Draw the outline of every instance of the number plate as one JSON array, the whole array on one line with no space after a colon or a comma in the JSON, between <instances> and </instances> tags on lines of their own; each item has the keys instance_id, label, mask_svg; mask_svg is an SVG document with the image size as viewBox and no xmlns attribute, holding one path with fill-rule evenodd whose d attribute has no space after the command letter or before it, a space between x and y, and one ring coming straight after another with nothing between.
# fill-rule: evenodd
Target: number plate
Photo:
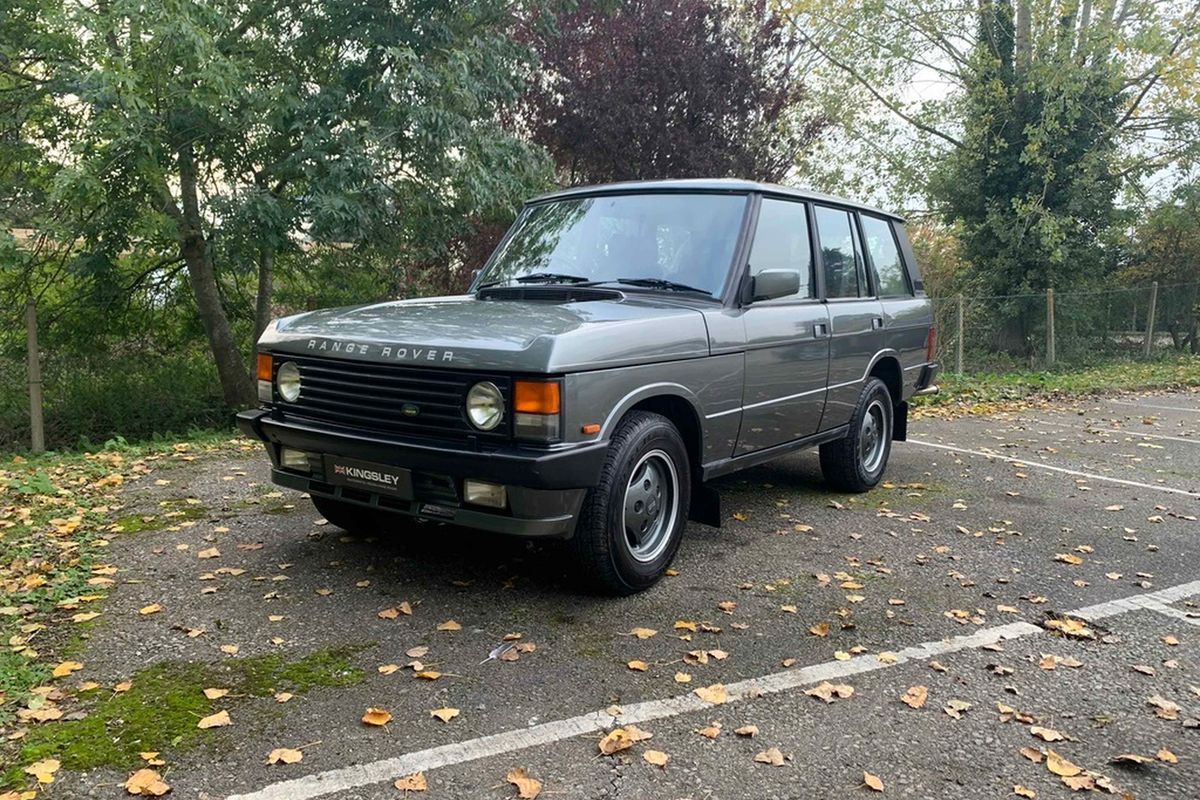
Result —
<instances>
[{"instance_id":1,"label":"number plate","mask_svg":"<svg viewBox=\"0 0 1200 800\"><path fill-rule=\"evenodd\" d=\"M326 455L325 460L326 479L330 483L382 494L409 499L413 497L411 473L408 469L339 457Z\"/></svg>"}]
</instances>

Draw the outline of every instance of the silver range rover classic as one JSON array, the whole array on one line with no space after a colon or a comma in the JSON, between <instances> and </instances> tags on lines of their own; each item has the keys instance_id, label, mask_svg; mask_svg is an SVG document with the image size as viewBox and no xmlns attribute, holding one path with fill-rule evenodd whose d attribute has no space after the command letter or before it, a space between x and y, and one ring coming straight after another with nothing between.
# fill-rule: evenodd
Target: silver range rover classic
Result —
<instances>
[{"instance_id":1,"label":"silver range rover classic","mask_svg":"<svg viewBox=\"0 0 1200 800\"><path fill-rule=\"evenodd\" d=\"M732 180L679 180L617 184L562 191L529 201L466 294L310 312L275 320L259 340L258 387L262 408L238 414L240 430L267 443L274 483L308 492L319 512L342 529L373 534L398 529L415 518L522 536L565 538L584 580L602 591L626 595L650 587L672 563L688 519L719 525L719 497L708 481L798 450L818 447L823 475L839 491L866 491L881 481L893 440L905 439L908 401L916 394L936 391L933 317L901 218L851 202L784 187Z\"/></svg>"}]
</instances>

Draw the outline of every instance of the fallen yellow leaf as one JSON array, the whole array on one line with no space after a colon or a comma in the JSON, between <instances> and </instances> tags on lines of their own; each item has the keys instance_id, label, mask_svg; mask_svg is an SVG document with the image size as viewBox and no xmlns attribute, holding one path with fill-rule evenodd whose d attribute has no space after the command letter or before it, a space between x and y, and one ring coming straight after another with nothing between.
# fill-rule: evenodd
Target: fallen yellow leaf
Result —
<instances>
[{"instance_id":1,"label":"fallen yellow leaf","mask_svg":"<svg viewBox=\"0 0 1200 800\"><path fill-rule=\"evenodd\" d=\"M54 667L52 673L53 677L58 678L65 677L83 668L83 664L76 661L64 661Z\"/></svg>"},{"instance_id":2,"label":"fallen yellow leaf","mask_svg":"<svg viewBox=\"0 0 1200 800\"><path fill-rule=\"evenodd\" d=\"M845 699L851 697L854 692L853 687L845 684L832 684L826 681L824 681L817 686L805 691L805 695L816 697L827 703L832 703L838 698Z\"/></svg>"},{"instance_id":3,"label":"fallen yellow leaf","mask_svg":"<svg viewBox=\"0 0 1200 800\"><path fill-rule=\"evenodd\" d=\"M221 711L203 718L198 722L197 727L201 729L207 729L227 726L231 724L230 716L226 710Z\"/></svg>"},{"instance_id":4,"label":"fallen yellow leaf","mask_svg":"<svg viewBox=\"0 0 1200 800\"><path fill-rule=\"evenodd\" d=\"M361 719L363 723L373 726L381 726L385 725L392 719L392 715L388 711L372 707L367 709Z\"/></svg>"},{"instance_id":5,"label":"fallen yellow leaf","mask_svg":"<svg viewBox=\"0 0 1200 800\"><path fill-rule=\"evenodd\" d=\"M773 747L754 755L754 762L769 764L773 766L780 767L784 766L785 762L782 752L776 747Z\"/></svg>"},{"instance_id":6,"label":"fallen yellow leaf","mask_svg":"<svg viewBox=\"0 0 1200 800\"><path fill-rule=\"evenodd\" d=\"M700 687L693 690L694 694L706 702L713 704L725 704L728 700L728 695L725 687L721 684L714 684L707 687Z\"/></svg>"},{"instance_id":7,"label":"fallen yellow leaf","mask_svg":"<svg viewBox=\"0 0 1200 800\"><path fill-rule=\"evenodd\" d=\"M863 774L863 781L866 786L877 792L884 792L884 785L881 779L877 776L871 773L864 771Z\"/></svg>"},{"instance_id":8,"label":"fallen yellow leaf","mask_svg":"<svg viewBox=\"0 0 1200 800\"><path fill-rule=\"evenodd\" d=\"M42 784L48 784L54 782L54 775L62 765L59 760L51 758L47 758L31 764L24 769L25 773L33 776Z\"/></svg>"},{"instance_id":9,"label":"fallen yellow leaf","mask_svg":"<svg viewBox=\"0 0 1200 800\"><path fill-rule=\"evenodd\" d=\"M524 768L518 767L510 770L506 776L506 780L517 788L519 800L535 800L540 794L543 783L532 777Z\"/></svg>"},{"instance_id":10,"label":"fallen yellow leaf","mask_svg":"<svg viewBox=\"0 0 1200 800\"><path fill-rule=\"evenodd\" d=\"M460 715L460 710L456 708L446 707L445 707L429 711L430 715L440 720L444 723L448 723L452 719Z\"/></svg>"},{"instance_id":11,"label":"fallen yellow leaf","mask_svg":"<svg viewBox=\"0 0 1200 800\"><path fill-rule=\"evenodd\" d=\"M149 768L144 768L137 771L130 776L124 785L125 790L131 795L150 796L155 797L164 795L170 791L171 787L163 781L159 773Z\"/></svg>"},{"instance_id":12,"label":"fallen yellow leaf","mask_svg":"<svg viewBox=\"0 0 1200 800\"><path fill-rule=\"evenodd\" d=\"M917 709L921 708L925 705L928 695L928 688L923 685L917 685L909 688L901 698L904 703L912 708Z\"/></svg>"},{"instance_id":13,"label":"fallen yellow leaf","mask_svg":"<svg viewBox=\"0 0 1200 800\"><path fill-rule=\"evenodd\" d=\"M280 763L287 764L292 764L300 762L303 757L303 752L297 749L281 748L276 748L269 753L267 761L268 764L276 764Z\"/></svg>"},{"instance_id":14,"label":"fallen yellow leaf","mask_svg":"<svg viewBox=\"0 0 1200 800\"><path fill-rule=\"evenodd\" d=\"M1071 777L1079 775L1083 770L1053 750L1048 750L1046 754L1046 764L1050 772L1061 777Z\"/></svg>"},{"instance_id":15,"label":"fallen yellow leaf","mask_svg":"<svg viewBox=\"0 0 1200 800\"><path fill-rule=\"evenodd\" d=\"M643 755L644 760L653 765L664 769L669 759L668 754L657 750L646 750Z\"/></svg>"},{"instance_id":16,"label":"fallen yellow leaf","mask_svg":"<svg viewBox=\"0 0 1200 800\"><path fill-rule=\"evenodd\" d=\"M422 792L427 790L427 782L423 772L417 772L395 780L393 785L397 789L404 792L413 791Z\"/></svg>"},{"instance_id":17,"label":"fallen yellow leaf","mask_svg":"<svg viewBox=\"0 0 1200 800\"><path fill-rule=\"evenodd\" d=\"M1030 733L1034 736L1044 741L1049 742L1063 741L1067 738L1056 730L1034 725L1030 729Z\"/></svg>"}]
</instances>

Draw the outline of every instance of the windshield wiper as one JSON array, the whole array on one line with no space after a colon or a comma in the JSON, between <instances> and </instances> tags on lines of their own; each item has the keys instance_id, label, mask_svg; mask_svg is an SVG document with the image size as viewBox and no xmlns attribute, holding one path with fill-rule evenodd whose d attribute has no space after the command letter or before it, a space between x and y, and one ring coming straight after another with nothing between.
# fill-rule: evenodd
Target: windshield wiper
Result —
<instances>
[{"instance_id":1,"label":"windshield wiper","mask_svg":"<svg viewBox=\"0 0 1200 800\"><path fill-rule=\"evenodd\" d=\"M619 278L615 281L620 284L673 291L683 291L700 293L712 296L711 291L660 278L645 277L647 278Z\"/></svg>"},{"instance_id":2,"label":"windshield wiper","mask_svg":"<svg viewBox=\"0 0 1200 800\"><path fill-rule=\"evenodd\" d=\"M510 282L524 283L560 283L579 284L592 282L587 278L570 274L547 272L535 272L513 278L508 278L485 282L476 288L479 290Z\"/></svg>"},{"instance_id":3,"label":"windshield wiper","mask_svg":"<svg viewBox=\"0 0 1200 800\"><path fill-rule=\"evenodd\" d=\"M514 280L519 283L555 283L559 282L572 283L586 283L591 281L588 278L570 274L547 272L538 272L516 277Z\"/></svg>"}]
</instances>

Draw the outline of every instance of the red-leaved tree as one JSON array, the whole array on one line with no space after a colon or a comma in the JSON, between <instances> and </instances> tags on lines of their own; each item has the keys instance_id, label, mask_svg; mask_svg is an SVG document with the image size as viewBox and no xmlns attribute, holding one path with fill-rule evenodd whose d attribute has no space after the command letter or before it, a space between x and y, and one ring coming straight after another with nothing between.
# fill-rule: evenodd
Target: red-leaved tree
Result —
<instances>
[{"instance_id":1,"label":"red-leaved tree","mask_svg":"<svg viewBox=\"0 0 1200 800\"><path fill-rule=\"evenodd\" d=\"M553 155L561 180L569 184L634 179L728 176L777 181L785 176L800 153L823 133L828 121L805 106L805 89L794 64L798 45L785 22L767 8L766 0L746 0L734 4L712 0L581 0L573 10L559 14L554 25L531 25L527 35L541 56L543 71L525 99L525 121L533 138Z\"/></svg>"}]
</instances>

